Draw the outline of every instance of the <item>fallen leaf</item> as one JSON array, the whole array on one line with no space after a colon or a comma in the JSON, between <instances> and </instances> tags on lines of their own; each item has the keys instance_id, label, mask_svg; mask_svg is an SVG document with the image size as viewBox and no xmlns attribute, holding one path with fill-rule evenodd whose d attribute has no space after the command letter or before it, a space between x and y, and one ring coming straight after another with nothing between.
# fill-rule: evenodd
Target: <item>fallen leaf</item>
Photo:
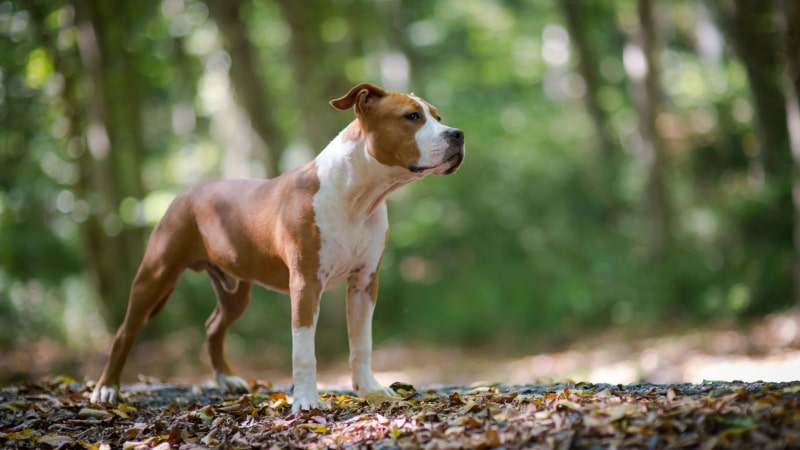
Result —
<instances>
[{"instance_id":1,"label":"fallen leaf","mask_svg":"<svg viewBox=\"0 0 800 450\"><path fill-rule=\"evenodd\" d=\"M78 413L78 417L83 419L92 418L103 420L113 417L112 413L104 409L82 408Z\"/></svg>"},{"instance_id":2,"label":"fallen leaf","mask_svg":"<svg viewBox=\"0 0 800 450\"><path fill-rule=\"evenodd\" d=\"M560 399L556 404L557 408L559 406L575 411L577 411L581 409L580 405L576 403L566 399Z\"/></svg>"},{"instance_id":3,"label":"fallen leaf","mask_svg":"<svg viewBox=\"0 0 800 450\"><path fill-rule=\"evenodd\" d=\"M51 434L49 435L42 436L36 439L36 444L42 444L50 446L56 448L60 448L66 445L74 443L75 439L69 436Z\"/></svg>"},{"instance_id":4,"label":"fallen leaf","mask_svg":"<svg viewBox=\"0 0 800 450\"><path fill-rule=\"evenodd\" d=\"M307 423L305 424L301 424L297 425L297 429L298 428L306 429L315 433L320 434L329 433L330 429L323 425L316 423Z\"/></svg>"},{"instance_id":5,"label":"fallen leaf","mask_svg":"<svg viewBox=\"0 0 800 450\"><path fill-rule=\"evenodd\" d=\"M673 402L677 396L675 389L671 388L670 387L667 391L666 396L667 401L669 402Z\"/></svg>"},{"instance_id":6,"label":"fallen leaf","mask_svg":"<svg viewBox=\"0 0 800 450\"><path fill-rule=\"evenodd\" d=\"M417 392L413 385L399 382L395 382L390 385L390 388L398 394L405 400L409 399L416 395Z\"/></svg>"},{"instance_id":7,"label":"fallen leaf","mask_svg":"<svg viewBox=\"0 0 800 450\"><path fill-rule=\"evenodd\" d=\"M15 413L19 412L25 407L25 403L20 401L8 401L10 402L5 402L0 404L0 409L6 409L11 411Z\"/></svg>"},{"instance_id":8,"label":"fallen leaf","mask_svg":"<svg viewBox=\"0 0 800 450\"><path fill-rule=\"evenodd\" d=\"M483 425L484 424L473 416L464 416L459 419L460 423L469 427L478 428L482 427Z\"/></svg>"},{"instance_id":9,"label":"fallen leaf","mask_svg":"<svg viewBox=\"0 0 800 450\"><path fill-rule=\"evenodd\" d=\"M461 406L465 404L465 403L461 396L458 392L453 392L449 397L449 406L453 407L456 406Z\"/></svg>"},{"instance_id":10,"label":"fallen leaf","mask_svg":"<svg viewBox=\"0 0 800 450\"><path fill-rule=\"evenodd\" d=\"M360 398L348 395L339 395L334 398L334 404L346 408L354 408L358 407L363 406L365 400Z\"/></svg>"},{"instance_id":11,"label":"fallen leaf","mask_svg":"<svg viewBox=\"0 0 800 450\"><path fill-rule=\"evenodd\" d=\"M481 409L481 406L474 401L473 400L469 400L463 407L458 410L458 415L463 415L478 411Z\"/></svg>"},{"instance_id":12,"label":"fallen leaf","mask_svg":"<svg viewBox=\"0 0 800 450\"><path fill-rule=\"evenodd\" d=\"M5 439L12 440L26 440L31 438L40 434L39 432L33 429L29 428L25 428L20 431L16 432L6 433L0 433L0 436Z\"/></svg>"},{"instance_id":13,"label":"fallen leaf","mask_svg":"<svg viewBox=\"0 0 800 450\"><path fill-rule=\"evenodd\" d=\"M151 448L151 450L168 450L172 447L168 441L164 441Z\"/></svg>"}]
</instances>

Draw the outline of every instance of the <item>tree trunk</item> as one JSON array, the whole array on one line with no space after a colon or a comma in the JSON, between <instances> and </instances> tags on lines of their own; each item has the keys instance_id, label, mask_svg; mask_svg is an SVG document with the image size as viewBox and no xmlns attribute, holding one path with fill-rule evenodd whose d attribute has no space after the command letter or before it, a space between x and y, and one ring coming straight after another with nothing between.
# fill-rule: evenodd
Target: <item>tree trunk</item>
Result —
<instances>
[{"instance_id":1,"label":"tree trunk","mask_svg":"<svg viewBox=\"0 0 800 450\"><path fill-rule=\"evenodd\" d=\"M617 146L608 129L607 125L610 121L608 115L601 106L597 94L601 85L597 62L594 56L596 51L592 50L587 33L588 23L584 20L587 14L588 3L580 0L561 0L560 5L565 18L568 31L574 48L578 55L578 66L579 72L584 80L586 87L585 101L587 110L592 118L598 142L598 146L602 157L605 161L610 162L616 160Z\"/></svg>"},{"instance_id":2,"label":"tree trunk","mask_svg":"<svg viewBox=\"0 0 800 450\"><path fill-rule=\"evenodd\" d=\"M793 162L792 179L794 260L793 266L794 300L796 305L800 306L800 98L800 4L795 0L784 0L783 4L785 40L787 72L788 76L786 102L787 108L787 125Z\"/></svg>"},{"instance_id":3,"label":"tree trunk","mask_svg":"<svg viewBox=\"0 0 800 450\"><path fill-rule=\"evenodd\" d=\"M648 255L651 260L657 260L663 257L670 244L672 237L671 217L672 211L666 180L667 164L666 151L662 140L657 131L656 121L661 108L663 94L660 88L659 75L657 32L650 0L638 0L638 10L640 24L635 46L642 56L644 67L638 77L632 76L640 118L639 125L647 174L645 193L645 209L648 220Z\"/></svg>"},{"instance_id":4,"label":"tree trunk","mask_svg":"<svg viewBox=\"0 0 800 450\"><path fill-rule=\"evenodd\" d=\"M261 65L255 60L257 51L247 37L246 25L241 19L243 0L205 0L210 12L216 23L225 42L226 48L231 58L230 77L236 96L236 100L248 116L252 128L268 148L266 157L262 158L268 176L273 177L280 173L280 162L287 146L285 137L278 124L274 112L274 101L261 72L256 69Z\"/></svg>"},{"instance_id":5,"label":"tree trunk","mask_svg":"<svg viewBox=\"0 0 800 450\"><path fill-rule=\"evenodd\" d=\"M291 31L290 46L291 60L296 87L294 91L296 103L300 108L303 122L304 132L313 153L317 153L324 148L341 129L337 122L329 120L329 109L326 100L342 95L350 83L344 75L345 60L333 61L330 59L345 56L335 49L344 49L347 55L347 46L339 44L333 45L322 42L319 36L319 31L326 16L326 6L321 4L311 6L305 2L292 0L277 0L282 13ZM322 71L320 67L329 69Z\"/></svg>"},{"instance_id":6,"label":"tree trunk","mask_svg":"<svg viewBox=\"0 0 800 450\"><path fill-rule=\"evenodd\" d=\"M760 147L752 162L752 171L756 178L763 181L772 177L782 177L787 174L790 161L789 153L783 151L787 146L788 137L784 97L781 87L781 71L776 59L775 49L777 45L773 19L775 14L772 2L757 0L727 0L719 3L719 16L728 40L740 58L746 70L754 104L756 123Z\"/></svg>"},{"instance_id":7,"label":"tree trunk","mask_svg":"<svg viewBox=\"0 0 800 450\"><path fill-rule=\"evenodd\" d=\"M141 127L141 103L133 53L125 48L125 33L131 28L113 4L94 0L77 0L75 4L79 51L88 79L85 105L72 105L77 110L87 110L85 135L88 151L84 152L79 160L80 178L75 187L77 196L87 201L91 212L81 229L87 253L87 262L108 324L113 326L120 321L124 314L130 283L143 252L144 242L144 229L123 224L117 213L122 200L129 196L141 199L144 193L141 177L141 163L145 152Z\"/></svg>"}]
</instances>

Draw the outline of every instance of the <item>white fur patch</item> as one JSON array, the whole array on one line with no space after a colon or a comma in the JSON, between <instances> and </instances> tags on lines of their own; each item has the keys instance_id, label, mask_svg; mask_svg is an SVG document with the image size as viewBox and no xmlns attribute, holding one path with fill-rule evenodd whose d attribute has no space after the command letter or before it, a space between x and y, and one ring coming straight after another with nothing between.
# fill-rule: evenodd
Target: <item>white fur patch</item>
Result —
<instances>
[{"instance_id":1,"label":"white fur patch","mask_svg":"<svg viewBox=\"0 0 800 450\"><path fill-rule=\"evenodd\" d=\"M94 404L113 404L117 403L119 396L119 391L117 386L97 386L94 390L89 401Z\"/></svg>"},{"instance_id":2,"label":"white fur patch","mask_svg":"<svg viewBox=\"0 0 800 450\"><path fill-rule=\"evenodd\" d=\"M305 410L325 407L318 393L316 379L316 363L314 339L315 335L316 317L315 324L309 327L292 328L292 358L293 368L294 398L292 407L293 411Z\"/></svg>"},{"instance_id":3,"label":"white fur patch","mask_svg":"<svg viewBox=\"0 0 800 450\"><path fill-rule=\"evenodd\" d=\"M227 393L245 393L250 392L249 384L241 377L233 375L226 375L217 371L213 371L216 382L220 390Z\"/></svg>"},{"instance_id":4,"label":"white fur patch","mask_svg":"<svg viewBox=\"0 0 800 450\"><path fill-rule=\"evenodd\" d=\"M450 127L444 125L433 116L427 104L416 96L410 95L409 97L419 104L423 109L426 119L422 127L416 132L415 137L419 151L421 155L417 165L423 167L434 167L442 164L448 144L445 133Z\"/></svg>"},{"instance_id":5,"label":"white fur patch","mask_svg":"<svg viewBox=\"0 0 800 450\"><path fill-rule=\"evenodd\" d=\"M356 294L349 294L356 298L348 298L348 323L350 338L350 365L352 373L353 388L362 396L368 393L381 393L387 395L393 395L391 391L376 380L372 370L372 333L371 326L374 309L374 305L366 292L361 291Z\"/></svg>"},{"instance_id":6,"label":"white fur patch","mask_svg":"<svg viewBox=\"0 0 800 450\"><path fill-rule=\"evenodd\" d=\"M343 142L341 133L316 159L320 187L313 199L315 222L320 232L321 245L318 278L323 283L323 289L327 289L349 276L353 269L364 266L368 269L371 262L377 263L383 251L388 223L386 207L383 198L392 190L413 180L405 169L382 165L365 151L363 137L356 141Z\"/></svg>"}]
</instances>

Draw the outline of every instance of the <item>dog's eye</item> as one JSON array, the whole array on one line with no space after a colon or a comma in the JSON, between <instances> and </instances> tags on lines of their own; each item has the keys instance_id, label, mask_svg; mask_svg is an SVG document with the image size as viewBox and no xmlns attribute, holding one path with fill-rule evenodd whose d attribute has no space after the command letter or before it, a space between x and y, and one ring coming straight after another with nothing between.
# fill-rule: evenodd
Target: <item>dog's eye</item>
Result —
<instances>
[{"instance_id":1,"label":"dog's eye","mask_svg":"<svg viewBox=\"0 0 800 450\"><path fill-rule=\"evenodd\" d=\"M421 115L417 112L411 112L413 113L406 114L404 117L409 120L412 121L418 121L421 119Z\"/></svg>"}]
</instances>

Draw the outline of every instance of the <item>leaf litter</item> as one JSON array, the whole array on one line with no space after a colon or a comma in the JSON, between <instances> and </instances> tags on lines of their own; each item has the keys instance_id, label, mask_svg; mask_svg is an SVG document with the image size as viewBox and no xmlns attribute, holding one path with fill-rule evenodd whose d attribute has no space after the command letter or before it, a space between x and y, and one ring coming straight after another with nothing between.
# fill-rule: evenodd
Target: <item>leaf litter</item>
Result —
<instances>
[{"instance_id":1,"label":"leaf litter","mask_svg":"<svg viewBox=\"0 0 800 450\"><path fill-rule=\"evenodd\" d=\"M433 448L539 448L543 449L590 448L800 448L800 382L780 383L715 382L666 385L644 384L620 385L573 383L537 385L458 387L454 386L423 390L399 382L391 386L398 396L369 396L361 399L349 391L326 391L321 396L330 409L291 413L291 395L262 385L252 394L237 397L223 396L217 389L158 384L127 386L125 403L107 407L89 403L90 387L64 376L43 382L8 385L0 388L0 446L6 448L85 449L100 450L114 448L130 449L279 448Z\"/></svg>"}]
</instances>

